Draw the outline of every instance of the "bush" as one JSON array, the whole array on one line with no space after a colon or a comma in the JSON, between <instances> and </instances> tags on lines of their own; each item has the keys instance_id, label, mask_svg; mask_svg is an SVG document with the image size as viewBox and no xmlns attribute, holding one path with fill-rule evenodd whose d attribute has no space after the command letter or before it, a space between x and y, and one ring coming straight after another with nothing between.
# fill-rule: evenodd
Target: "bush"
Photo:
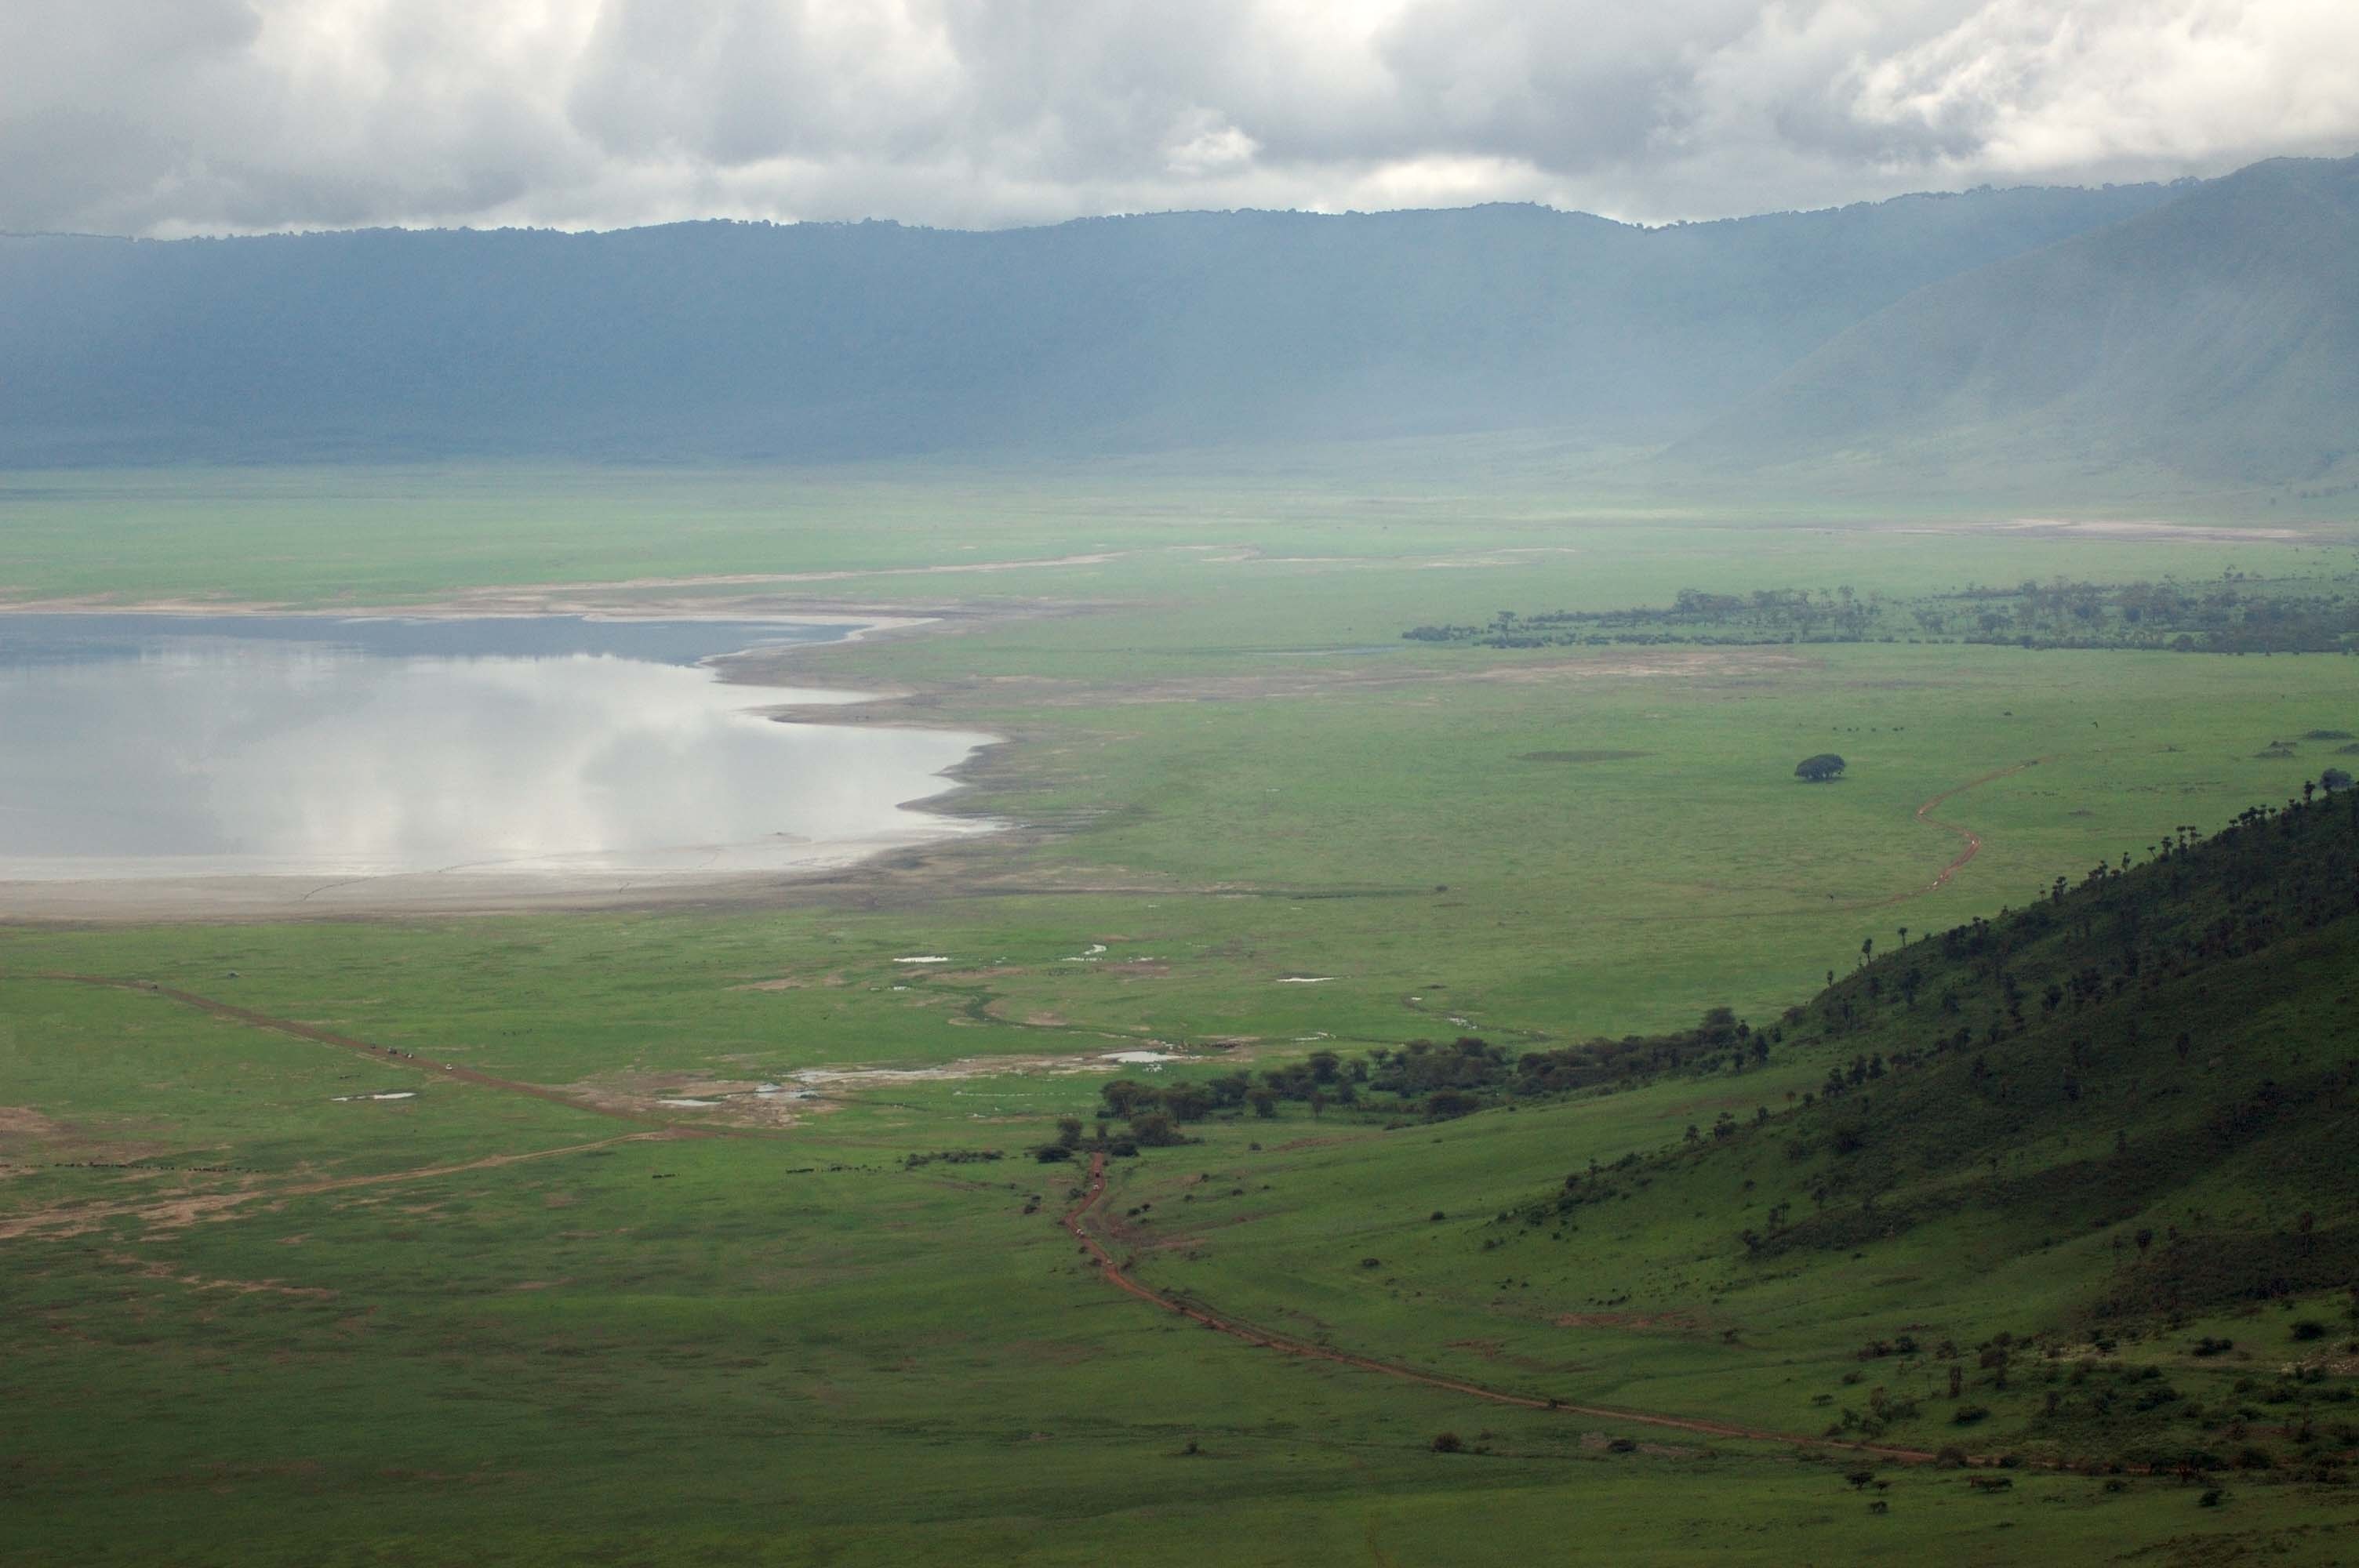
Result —
<instances>
[{"instance_id":1,"label":"bush","mask_svg":"<svg viewBox=\"0 0 2359 1568\"><path fill-rule=\"evenodd\" d=\"M1430 1443L1431 1451L1440 1454L1454 1454L1462 1452L1463 1447L1462 1440L1456 1433L1446 1431L1434 1436Z\"/></svg>"},{"instance_id":2,"label":"bush","mask_svg":"<svg viewBox=\"0 0 2359 1568\"><path fill-rule=\"evenodd\" d=\"M1953 1412L1951 1419L1952 1423L1962 1426L1974 1424L1987 1418L1990 1412L1986 1408L1979 1405L1969 1404L1958 1407Z\"/></svg>"}]
</instances>

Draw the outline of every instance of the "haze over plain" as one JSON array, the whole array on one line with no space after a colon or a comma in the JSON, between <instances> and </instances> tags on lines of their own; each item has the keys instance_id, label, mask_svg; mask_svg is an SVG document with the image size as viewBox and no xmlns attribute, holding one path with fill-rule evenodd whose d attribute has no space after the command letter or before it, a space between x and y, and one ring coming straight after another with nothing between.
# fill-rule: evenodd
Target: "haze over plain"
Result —
<instances>
[{"instance_id":1,"label":"haze over plain","mask_svg":"<svg viewBox=\"0 0 2359 1568\"><path fill-rule=\"evenodd\" d=\"M1837 1562L2342 1564L2359 1529L2358 1118L2359 456L2359 12L2339 0L1212 0L1196 7L1060 0L22 0L0 8L0 538L4 849L40 860L0 902L0 1564L1197 1563ZM661 670L804 615L869 630Z\"/></svg>"}]
</instances>

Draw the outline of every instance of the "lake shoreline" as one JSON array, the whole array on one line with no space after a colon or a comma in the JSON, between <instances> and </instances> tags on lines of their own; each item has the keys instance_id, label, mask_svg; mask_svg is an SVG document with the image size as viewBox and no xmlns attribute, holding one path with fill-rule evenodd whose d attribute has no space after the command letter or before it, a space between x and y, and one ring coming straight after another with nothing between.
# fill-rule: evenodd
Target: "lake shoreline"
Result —
<instances>
[{"instance_id":1,"label":"lake shoreline","mask_svg":"<svg viewBox=\"0 0 2359 1568\"><path fill-rule=\"evenodd\" d=\"M686 604L632 601L487 604L471 596L427 604L333 607L220 602L52 600L0 605L0 627L17 615L226 619L271 617L335 622L462 622L571 617L603 622L756 622L846 629L825 640L758 645L701 657L693 665L716 685L755 695L767 689L799 693L783 703L751 702L738 711L773 722L816 728L963 733L975 739L962 758L934 774L945 786L891 807L914 819L906 827L765 848L787 863L705 869L549 867L277 873L222 871L40 878L0 876L0 925L195 923L371 918L751 903L886 858L991 837L1016 827L957 805L988 755L1009 743L1009 737L906 713L910 693L832 686L787 668L795 654L865 640L933 631L966 614L870 613L839 601L809 607L770 600ZM890 708L902 708L879 724L866 722Z\"/></svg>"}]
</instances>

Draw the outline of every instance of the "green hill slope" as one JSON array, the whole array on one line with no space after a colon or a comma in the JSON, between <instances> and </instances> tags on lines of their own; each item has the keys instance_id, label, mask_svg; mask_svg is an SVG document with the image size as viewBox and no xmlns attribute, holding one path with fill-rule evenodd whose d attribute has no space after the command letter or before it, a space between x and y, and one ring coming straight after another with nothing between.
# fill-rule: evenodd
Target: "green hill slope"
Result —
<instances>
[{"instance_id":1,"label":"green hill slope","mask_svg":"<svg viewBox=\"0 0 2359 1568\"><path fill-rule=\"evenodd\" d=\"M1324 1117L1332 1137L1283 1141L1234 1173L1249 1213L1196 1206L1216 1184L1138 1171L1119 1193L1130 1213L1182 1209L1154 1230L1115 1227L1146 1280L1259 1324L1527 1394L1832 1438L2107 1465L2245 1468L2271 1478L2332 1471L2359 1440L2351 1375L2359 1335L2359 797L2344 792L2253 814L2215 838L2147 849L2145 864L2100 868L2029 907L1884 952L1759 1033L1720 1016L1682 1035L1507 1053L1429 1051L1474 1065L1405 1083L1396 1058ZM1336 1126L1358 1117L1387 1129L1353 1138Z\"/></svg>"}]
</instances>

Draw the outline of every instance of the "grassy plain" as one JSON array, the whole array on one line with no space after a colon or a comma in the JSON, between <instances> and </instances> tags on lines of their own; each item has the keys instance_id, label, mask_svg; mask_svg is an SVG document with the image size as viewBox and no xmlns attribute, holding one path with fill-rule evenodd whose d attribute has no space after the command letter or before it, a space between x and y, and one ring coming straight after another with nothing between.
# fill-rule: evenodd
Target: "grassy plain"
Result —
<instances>
[{"instance_id":1,"label":"grassy plain","mask_svg":"<svg viewBox=\"0 0 2359 1568\"><path fill-rule=\"evenodd\" d=\"M1758 1020L1807 997L1860 947L2024 903L2052 878L2299 788L2332 747L2260 756L2268 741L2359 724L2347 662L1892 644L1502 652L1402 643L1408 625L1775 586L1899 594L2038 578L2341 574L2359 560L2343 521L2303 518L2296 540L2240 535L2192 503L2179 531L2017 527L1964 512L1581 506L1535 476L1347 482L1332 472L1183 475L120 475L23 480L0 503L0 592L339 606L447 602L468 589L756 576L562 596L669 607L796 603L941 612L943 626L799 655L793 676L905 696L861 711L1004 733L959 803L1027 828L712 907L521 916L0 930L0 1217L10 1433L0 1444L10 1561L37 1562L858 1561L1477 1562L1611 1540L1615 1561L2182 1560L2255 1550L2333 1562L2354 1503L2341 1488L2245 1490L2216 1509L2169 1485L2026 1474L2001 1498L1942 1471L1892 1471L1883 1515L1840 1479L1843 1458L1497 1407L1364 1372L1282 1359L1176 1322L1099 1282L1059 1225L1073 1174L1024 1158L1057 1114L1088 1112L1113 1050L1159 1043L1197 1055L1170 1077L1468 1030L1518 1045L1663 1028L1724 1002ZM1798 1428L1865 1324L1930 1296L1967 1323L2044 1311L2038 1275L1978 1271L1957 1237L1820 1299L1760 1297L1767 1350L1734 1367L1719 1352L1713 1278L1664 1260L1730 1228L1712 1213L1528 1264L1482 1252L1480 1224L1585 1158L1659 1147L1720 1108L1680 1083L1409 1132L1241 1121L1123 1171L1118 1206L1221 1211L1210 1240L1152 1271L1289 1332L1572 1400ZM136 977L408 1051L424 1068L228 1022L154 995L32 976ZM791 1127L659 1101L821 1067L886 1070L826 1083ZM437 1077L442 1060L558 1090L552 1101ZM1797 785L1793 760L1826 749L1852 760L1839 785ZM1744 1092L1807 1085L1825 1065L1796 1060ZM963 1149L1007 1160L904 1167L906 1155ZM1431 1453L1443 1429L1488 1453Z\"/></svg>"}]
</instances>

